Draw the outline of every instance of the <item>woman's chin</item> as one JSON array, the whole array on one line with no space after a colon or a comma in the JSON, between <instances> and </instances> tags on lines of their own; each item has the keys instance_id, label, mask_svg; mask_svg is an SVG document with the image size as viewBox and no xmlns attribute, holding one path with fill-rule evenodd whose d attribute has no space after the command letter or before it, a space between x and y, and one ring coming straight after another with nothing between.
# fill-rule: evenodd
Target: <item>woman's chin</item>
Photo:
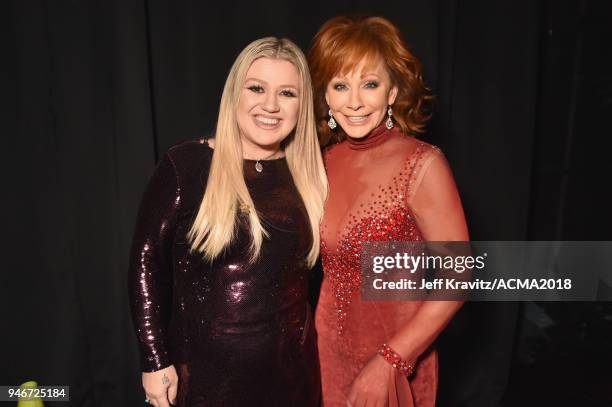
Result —
<instances>
[{"instance_id":1,"label":"woman's chin","mask_svg":"<svg viewBox=\"0 0 612 407\"><path fill-rule=\"evenodd\" d=\"M350 138L357 139L365 138L368 134L369 133L365 133L359 132L361 133L356 133L346 132L346 133Z\"/></svg>"},{"instance_id":2,"label":"woman's chin","mask_svg":"<svg viewBox=\"0 0 612 407\"><path fill-rule=\"evenodd\" d=\"M357 139L366 137L373 129L371 121L372 117L368 117L368 119L361 123L352 123L348 120L344 120L342 124L342 128L349 137Z\"/></svg>"},{"instance_id":3,"label":"woman's chin","mask_svg":"<svg viewBox=\"0 0 612 407\"><path fill-rule=\"evenodd\" d=\"M349 137L357 139L366 137L372 130L373 129L369 126L352 126L348 125L344 127L343 128L345 132Z\"/></svg>"}]
</instances>

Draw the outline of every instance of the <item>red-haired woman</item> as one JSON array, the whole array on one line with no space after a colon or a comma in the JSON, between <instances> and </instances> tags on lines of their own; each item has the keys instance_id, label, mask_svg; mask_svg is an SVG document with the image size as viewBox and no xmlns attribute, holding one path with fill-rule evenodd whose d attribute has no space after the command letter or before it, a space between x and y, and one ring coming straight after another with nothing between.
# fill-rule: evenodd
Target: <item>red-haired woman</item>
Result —
<instances>
[{"instance_id":1,"label":"red-haired woman","mask_svg":"<svg viewBox=\"0 0 612 407\"><path fill-rule=\"evenodd\" d=\"M355 18L337 17L325 23L315 37L308 57L315 88L316 111L321 140L325 144L335 143L324 152L330 190L321 229L324 276L316 318L325 406L434 406L437 386L437 356L431 345L462 304L458 301L362 301L360 294L360 249L363 241L465 241L469 239L460 198L448 163L439 149L414 137L423 130L429 115L427 110L432 98L422 80L420 63L409 51L396 26L382 17ZM401 357L393 366L388 360Z\"/></svg>"}]
</instances>

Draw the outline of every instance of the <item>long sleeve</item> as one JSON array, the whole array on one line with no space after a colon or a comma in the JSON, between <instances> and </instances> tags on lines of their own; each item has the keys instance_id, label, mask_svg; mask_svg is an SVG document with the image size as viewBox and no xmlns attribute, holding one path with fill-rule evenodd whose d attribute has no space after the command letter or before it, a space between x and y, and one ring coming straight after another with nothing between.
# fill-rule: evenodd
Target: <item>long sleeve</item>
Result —
<instances>
[{"instance_id":1,"label":"long sleeve","mask_svg":"<svg viewBox=\"0 0 612 407\"><path fill-rule=\"evenodd\" d=\"M170 365L166 340L167 329L171 313L172 289L172 247L176 226L177 215L181 202L181 192L174 165L166 153L156 169L146 188L139 210L130 256L128 286L131 311L140 349L142 371L148 372L157 371Z\"/></svg>"},{"instance_id":2,"label":"long sleeve","mask_svg":"<svg viewBox=\"0 0 612 407\"><path fill-rule=\"evenodd\" d=\"M439 149L430 147L423 155L420 162L414 167L418 169L413 175L407 202L411 207L423 239L430 242L469 241L469 235L460 198L451 169L445 157ZM427 351L435 340L444 329L464 302L458 294L456 300L449 300L451 293L443 288L431 291L428 300L421 304L408 322L388 341L389 345L405 359L414 361L427 355ZM436 372L425 380L435 382ZM442 268L439 276L446 275L447 271ZM458 278L462 278L452 270L452 275ZM403 306L410 306L409 302Z\"/></svg>"},{"instance_id":3,"label":"long sleeve","mask_svg":"<svg viewBox=\"0 0 612 407\"><path fill-rule=\"evenodd\" d=\"M413 191L409 193L409 204L413 210L419 227L425 240L432 241L468 241L469 237L462 205L450 167L442 152L437 149L431 149L423 159L423 164L420 171L416 174L415 180L412 186Z\"/></svg>"}]
</instances>

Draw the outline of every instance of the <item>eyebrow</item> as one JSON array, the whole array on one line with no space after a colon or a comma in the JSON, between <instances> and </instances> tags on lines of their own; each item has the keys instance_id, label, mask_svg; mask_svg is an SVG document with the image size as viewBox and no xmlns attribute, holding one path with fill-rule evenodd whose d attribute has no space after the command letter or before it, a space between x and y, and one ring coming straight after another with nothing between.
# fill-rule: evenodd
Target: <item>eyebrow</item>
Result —
<instances>
[{"instance_id":1,"label":"eyebrow","mask_svg":"<svg viewBox=\"0 0 612 407\"><path fill-rule=\"evenodd\" d=\"M378 77L380 76L376 73L374 72L369 72L361 75L360 74L360 79L364 79L363 78L368 76L371 75ZM345 76L335 76L335 77L331 79L346 80L347 80L347 77Z\"/></svg>"},{"instance_id":2,"label":"eyebrow","mask_svg":"<svg viewBox=\"0 0 612 407\"><path fill-rule=\"evenodd\" d=\"M363 78L367 76L373 75L374 76L378 77L379 75L377 73L373 72L369 72L364 74L363 74L359 77Z\"/></svg>"},{"instance_id":3,"label":"eyebrow","mask_svg":"<svg viewBox=\"0 0 612 407\"><path fill-rule=\"evenodd\" d=\"M264 80L255 78L246 78L245 81L245 83L251 80L252 81L254 81L262 83L267 85L269 83ZM293 88L297 90L299 88L295 85L287 84L283 85L281 85L278 87L285 88Z\"/></svg>"}]
</instances>

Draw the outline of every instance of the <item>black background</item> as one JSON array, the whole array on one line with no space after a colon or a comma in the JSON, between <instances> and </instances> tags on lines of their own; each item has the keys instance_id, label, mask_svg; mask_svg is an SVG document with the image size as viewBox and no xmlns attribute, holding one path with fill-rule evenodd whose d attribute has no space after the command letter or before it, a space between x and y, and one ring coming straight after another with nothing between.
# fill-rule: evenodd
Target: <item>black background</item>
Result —
<instances>
[{"instance_id":1,"label":"black background","mask_svg":"<svg viewBox=\"0 0 612 407\"><path fill-rule=\"evenodd\" d=\"M395 22L424 66L426 80L438 98L436 115L424 139L442 147L452 165L461 193L473 240L612 240L609 191L612 165L608 141L612 134L612 59L610 50L612 3L605 0L472 0L334 1L267 2L141 1L16 0L1 3L2 53L3 226L4 230L1 282L2 331L0 385L15 385L33 379L44 385L70 385L72 406L139 406L143 402L136 344L127 305L126 280L127 254L140 195L157 159L174 142L208 135L214 127L222 88L230 66L241 49L254 39L270 35L290 37L305 50L322 22L339 14L377 14ZM440 340L441 356L439 406L498 406L555 405L612 406L612 311L609 303L467 303ZM601 290L610 290L609 282L601 282Z\"/></svg>"}]
</instances>

